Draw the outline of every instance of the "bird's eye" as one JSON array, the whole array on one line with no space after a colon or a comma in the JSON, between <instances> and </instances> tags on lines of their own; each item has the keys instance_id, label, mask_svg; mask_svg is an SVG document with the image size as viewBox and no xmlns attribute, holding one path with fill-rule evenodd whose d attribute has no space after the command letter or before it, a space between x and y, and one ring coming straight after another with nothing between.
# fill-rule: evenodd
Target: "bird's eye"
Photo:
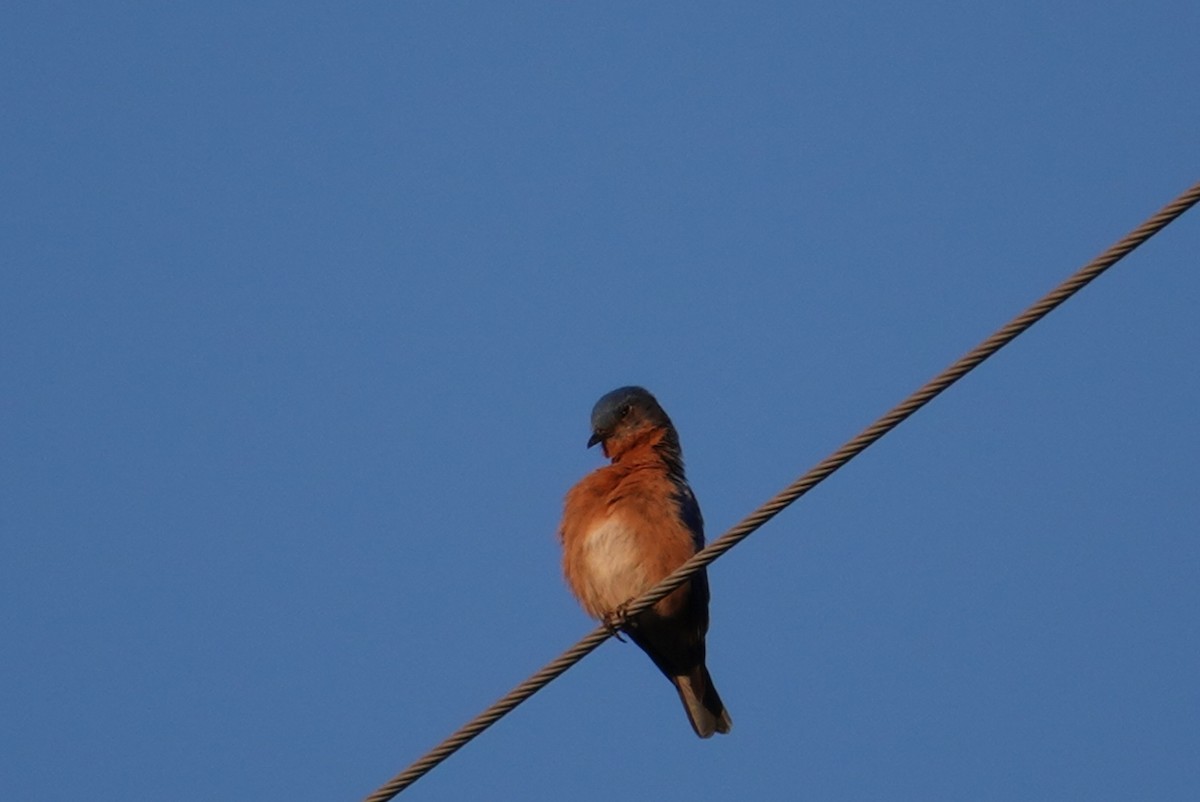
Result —
<instances>
[{"instance_id":1,"label":"bird's eye","mask_svg":"<svg viewBox=\"0 0 1200 802\"><path fill-rule=\"evenodd\" d=\"M631 405L626 405L621 408L620 415L621 419L627 418L631 411Z\"/></svg>"}]
</instances>

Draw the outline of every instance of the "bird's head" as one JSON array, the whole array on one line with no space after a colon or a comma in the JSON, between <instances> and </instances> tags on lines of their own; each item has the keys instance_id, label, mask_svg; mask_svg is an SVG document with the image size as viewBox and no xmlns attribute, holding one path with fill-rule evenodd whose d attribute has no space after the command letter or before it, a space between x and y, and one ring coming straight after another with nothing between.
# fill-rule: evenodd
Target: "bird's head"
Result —
<instances>
[{"instance_id":1,"label":"bird's head","mask_svg":"<svg viewBox=\"0 0 1200 802\"><path fill-rule=\"evenodd\" d=\"M591 418L592 434L587 443L589 448L599 443L607 457L615 460L635 446L644 444L653 445L664 442L678 452L678 441L672 423L653 395L643 388L635 386L625 386L609 392L599 399L593 409Z\"/></svg>"}]
</instances>

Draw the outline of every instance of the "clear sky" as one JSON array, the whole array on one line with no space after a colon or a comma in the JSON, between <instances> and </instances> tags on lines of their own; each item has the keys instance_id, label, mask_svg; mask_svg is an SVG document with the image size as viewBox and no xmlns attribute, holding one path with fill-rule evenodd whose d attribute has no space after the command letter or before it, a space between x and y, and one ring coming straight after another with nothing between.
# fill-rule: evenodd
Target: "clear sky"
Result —
<instances>
[{"instance_id":1,"label":"clear sky","mask_svg":"<svg viewBox=\"0 0 1200 802\"><path fill-rule=\"evenodd\" d=\"M9 800L325 800L361 798L591 628L561 579L556 527L564 491L602 459L585 448L591 404L608 389L637 382L654 391L679 428L690 477L714 537L1200 177L1200 3L1135 3L14 3L0 26L0 527L0 797ZM713 566L709 665L735 722L731 736L696 740L670 687L635 647L611 641L409 790L404 799L1106 800L1200 798L1200 373L1200 214L1195 210Z\"/></svg>"}]
</instances>

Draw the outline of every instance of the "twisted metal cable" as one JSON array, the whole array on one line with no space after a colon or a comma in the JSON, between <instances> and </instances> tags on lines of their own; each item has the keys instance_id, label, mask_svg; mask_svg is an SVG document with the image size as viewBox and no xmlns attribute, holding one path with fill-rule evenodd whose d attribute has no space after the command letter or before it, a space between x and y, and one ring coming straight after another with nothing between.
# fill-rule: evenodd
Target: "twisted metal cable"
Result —
<instances>
[{"instance_id":1,"label":"twisted metal cable","mask_svg":"<svg viewBox=\"0 0 1200 802\"><path fill-rule=\"evenodd\" d=\"M1112 266L1200 201L1199 181L1134 230L941 372L728 531L707 545L661 582L628 605L625 618L633 618L687 581L693 574L721 556L899 424ZM583 658L612 635L605 626L600 626L501 698L368 797L364 802L387 802L487 728Z\"/></svg>"}]
</instances>

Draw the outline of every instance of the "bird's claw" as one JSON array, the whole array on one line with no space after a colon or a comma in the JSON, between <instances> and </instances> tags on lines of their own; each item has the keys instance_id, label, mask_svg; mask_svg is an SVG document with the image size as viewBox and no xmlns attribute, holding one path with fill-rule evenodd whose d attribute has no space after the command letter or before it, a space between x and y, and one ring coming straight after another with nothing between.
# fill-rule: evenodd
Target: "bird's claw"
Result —
<instances>
[{"instance_id":1,"label":"bird's claw","mask_svg":"<svg viewBox=\"0 0 1200 802\"><path fill-rule=\"evenodd\" d=\"M626 642L621 635L621 630L625 627L627 618L627 603L623 603L614 610L605 613L602 619L603 624L611 636L622 642Z\"/></svg>"}]
</instances>

